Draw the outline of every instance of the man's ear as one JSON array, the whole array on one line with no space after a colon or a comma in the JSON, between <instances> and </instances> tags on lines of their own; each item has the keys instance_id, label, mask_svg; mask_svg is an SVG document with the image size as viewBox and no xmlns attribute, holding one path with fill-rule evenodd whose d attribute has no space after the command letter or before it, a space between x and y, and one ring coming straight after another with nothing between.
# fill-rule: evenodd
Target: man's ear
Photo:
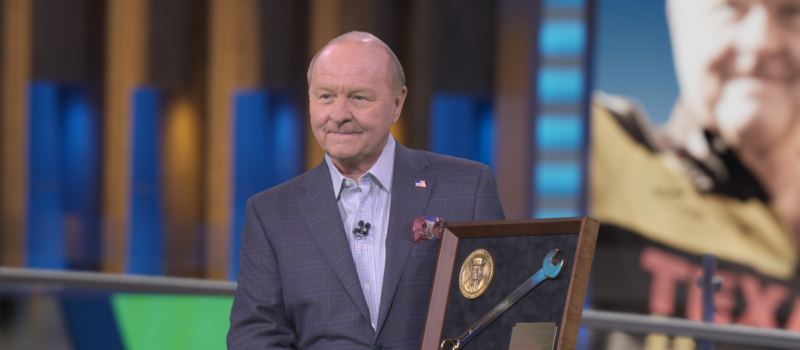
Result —
<instances>
[{"instance_id":1,"label":"man's ear","mask_svg":"<svg viewBox=\"0 0 800 350\"><path fill-rule=\"evenodd\" d=\"M400 91L396 97L394 101L394 105L395 107L393 115L392 124L395 124L398 120L400 116L407 94L407 87L403 86Z\"/></svg>"}]
</instances>

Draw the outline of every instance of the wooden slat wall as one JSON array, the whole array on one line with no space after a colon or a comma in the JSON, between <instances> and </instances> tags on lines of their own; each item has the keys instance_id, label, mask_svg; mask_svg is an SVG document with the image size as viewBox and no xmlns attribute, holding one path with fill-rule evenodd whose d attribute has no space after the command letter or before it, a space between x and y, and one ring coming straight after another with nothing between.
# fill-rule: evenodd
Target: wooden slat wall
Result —
<instances>
[{"instance_id":1,"label":"wooden slat wall","mask_svg":"<svg viewBox=\"0 0 800 350\"><path fill-rule=\"evenodd\" d=\"M260 85L262 75L261 66L261 57L259 27L260 29L259 16L259 0L240 0L238 21L239 25L238 45L239 55L238 54L237 84L238 88L254 88Z\"/></svg>"},{"instance_id":2,"label":"wooden slat wall","mask_svg":"<svg viewBox=\"0 0 800 350\"><path fill-rule=\"evenodd\" d=\"M202 241L201 228L203 208L203 133L203 105L202 92L197 91L201 86L192 86L185 90L181 90L166 99L162 124L162 156L164 228L164 250L163 257L165 275L198 278L204 274L201 252Z\"/></svg>"},{"instance_id":3,"label":"wooden slat wall","mask_svg":"<svg viewBox=\"0 0 800 350\"><path fill-rule=\"evenodd\" d=\"M161 104L161 128L160 143L161 191L163 226L163 250L161 260L164 275L197 278L205 276L203 222L205 187L204 161L206 92L208 7L205 0L149 0L148 19L148 74L146 85L158 87Z\"/></svg>"},{"instance_id":4,"label":"wooden slat wall","mask_svg":"<svg viewBox=\"0 0 800 350\"><path fill-rule=\"evenodd\" d=\"M128 233L130 213L131 149L131 93L134 87L143 81L145 69L146 45L146 0L115 0L108 2L107 28L106 85L104 119L104 133L102 211L102 258L101 265L103 271L120 273L126 270L128 251Z\"/></svg>"},{"instance_id":5,"label":"wooden slat wall","mask_svg":"<svg viewBox=\"0 0 800 350\"><path fill-rule=\"evenodd\" d=\"M260 86L268 90L291 92L302 98L304 103L298 105L300 111L307 109L306 94L306 71L310 58L308 53L310 48L309 40L311 27L309 23L310 15L310 0L271 0L258 2L259 13L257 38L260 46L259 55L257 59L261 76Z\"/></svg>"},{"instance_id":6,"label":"wooden slat wall","mask_svg":"<svg viewBox=\"0 0 800 350\"><path fill-rule=\"evenodd\" d=\"M534 78L537 27L538 23L536 3L525 0L500 0L497 39L495 102L496 134L495 174L501 201L507 218L511 220L530 218L532 209L531 196L532 191L533 127L532 122L537 111Z\"/></svg>"},{"instance_id":7,"label":"wooden slat wall","mask_svg":"<svg viewBox=\"0 0 800 350\"><path fill-rule=\"evenodd\" d=\"M407 79L408 93L402 117L404 121L406 130L408 130L405 145L413 149L429 150L429 125L430 101L434 86L434 68L433 59L435 43L434 35L436 19L434 11L436 2L429 0L411 0L409 7L409 18L406 25L407 39L405 55L401 55L400 59L406 59L403 63Z\"/></svg>"},{"instance_id":8,"label":"wooden slat wall","mask_svg":"<svg viewBox=\"0 0 800 350\"><path fill-rule=\"evenodd\" d=\"M310 9L311 13L310 20L310 45L308 62L310 62L314 55L330 41L340 35L341 27L340 21L341 5L342 0L311 0ZM312 169L321 163L324 157L324 152L320 147L307 123L306 124L306 170Z\"/></svg>"},{"instance_id":9,"label":"wooden slat wall","mask_svg":"<svg viewBox=\"0 0 800 350\"><path fill-rule=\"evenodd\" d=\"M225 279L229 245L231 214L231 132L231 97L236 85L237 73L237 37L238 33L237 13L238 1L222 0L209 0L209 25L207 115L206 139L207 143L206 166L206 245L207 249L206 264L206 277L213 279Z\"/></svg>"},{"instance_id":10,"label":"wooden slat wall","mask_svg":"<svg viewBox=\"0 0 800 350\"><path fill-rule=\"evenodd\" d=\"M400 1L351 0L340 0L341 4L339 8L339 26L337 36L355 30L368 32L378 37L387 44L404 64L399 37L398 23L403 16ZM391 126L391 134L402 144L406 145L407 112L403 111L397 123ZM313 143L318 144L314 138Z\"/></svg>"},{"instance_id":11,"label":"wooden slat wall","mask_svg":"<svg viewBox=\"0 0 800 350\"><path fill-rule=\"evenodd\" d=\"M230 248L232 233L232 194L233 110L232 99L237 88L252 88L258 85L260 78L258 36L258 2L254 0L209 0L209 28L207 109L208 113L206 135L207 144L206 155L206 246L206 266L205 277L213 279L228 279Z\"/></svg>"},{"instance_id":12,"label":"wooden slat wall","mask_svg":"<svg viewBox=\"0 0 800 350\"><path fill-rule=\"evenodd\" d=\"M0 41L0 54L2 65L0 73L1 86L0 95L0 144L0 205L0 265L22 267L25 263L27 222L28 154L28 86L30 77L32 14L32 0L5 0L0 5L0 14L2 23L2 41Z\"/></svg>"},{"instance_id":13,"label":"wooden slat wall","mask_svg":"<svg viewBox=\"0 0 800 350\"><path fill-rule=\"evenodd\" d=\"M191 98L178 94L176 108L197 116L204 124L198 135L204 144L196 166L202 170L197 198L205 223L205 277L226 279L230 259L233 108L231 101L237 88L258 88L263 77L259 30L259 0L207 0L208 31L204 55L203 92ZM159 0L113 0L106 3L107 23L103 136L102 243L102 270L120 273L126 271L130 203L131 159L131 95L133 88L146 82L148 3ZM399 124L391 131L399 141L414 148L427 148L429 98L433 88L433 40L436 22L435 1L415 0L403 2L408 8L393 2L379 3L366 0L309 0L303 9L308 15L308 50L307 61L332 38L351 30L365 30L377 35L394 48L406 67L411 84L408 104ZM530 140L532 132L530 120L537 107L530 101L536 91L531 79L532 55L535 50L535 6L524 0L498 0L500 5L496 70L496 112L498 137L496 174L502 200L509 219L530 217ZM0 174L0 245L0 264L18 266L24 265L27 185L27 85L30 78L31 13L33 0L7 0L0 3L2 20L2 91L0 108L2 112ZM324 154L307 126L306 169L318 166ZM397 26L395 21L413 25Z\"/></svg>"}]
</instances>

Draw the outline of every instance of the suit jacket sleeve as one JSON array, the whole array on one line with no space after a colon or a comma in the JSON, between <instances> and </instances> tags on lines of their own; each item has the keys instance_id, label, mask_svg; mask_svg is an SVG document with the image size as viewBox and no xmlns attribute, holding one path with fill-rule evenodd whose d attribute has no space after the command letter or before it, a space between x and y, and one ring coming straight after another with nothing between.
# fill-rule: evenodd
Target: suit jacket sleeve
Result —
<instances>
[{"instance_id":1,"label":"suit jacket sleeve","mask_svg":"<svg viewBox=\"0 0 800 350\"><path fill-rule=\"evenodd\" d=\"M498 220L504 220L505 216L501 205L497 188L492 172L488 166L482 164L482 167L478 183L478 187L476 194L473 217L473 221Z\"/></svg>"},{"instance_id":2,"label":"suit jacket sleeve","mask_svg":"<svg viewBox=\"0 0 800 350\"><path fill-rule=\"evenodd\" d=\"M295 348L296 334L290 326L285 314L278 261L263 224L259 217L251 197L247 202L245 224L241 235L242 247L239 255L240 265L237 277L238 285L232 308L227 343L228 349L288 349Z\"/></svg>"}]
</instances>

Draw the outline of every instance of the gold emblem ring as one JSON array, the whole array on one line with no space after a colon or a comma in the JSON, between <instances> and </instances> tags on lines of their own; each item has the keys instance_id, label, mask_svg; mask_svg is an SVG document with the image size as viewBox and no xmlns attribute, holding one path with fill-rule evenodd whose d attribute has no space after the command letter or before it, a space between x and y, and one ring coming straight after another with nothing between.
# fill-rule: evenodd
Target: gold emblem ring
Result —
<instances>
[{"instance_id":1,"label":"gold emblem ring","mask_svg":"<svg viewBox=\"0 0 800 350\"><path fill-rule=\"evenodd\" d=\"M484 294L488 288L492 280L494 272L494 262L492 257L489 252L483 249L477 249L471 253L463 263L459 276L459 284L462 295L469 299L474 299Z\"/></svg>"}]
</instances>

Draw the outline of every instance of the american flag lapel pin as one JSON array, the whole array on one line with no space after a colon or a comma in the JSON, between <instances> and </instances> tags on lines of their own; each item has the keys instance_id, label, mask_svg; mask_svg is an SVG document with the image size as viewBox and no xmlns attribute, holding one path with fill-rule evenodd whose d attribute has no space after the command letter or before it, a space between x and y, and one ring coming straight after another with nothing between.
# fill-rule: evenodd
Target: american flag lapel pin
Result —
<instances>
[{"instance_id":1,"label":"american flag lapel pin","mask_svg":"<svg viewBox=\"0 0 800 350\"><path fill-rule=\"evenodd\" d=\"M419 179L415 181L415 187L427 188L426 184L425 180L419 180Z\"/></svg>"}]
</instances>

